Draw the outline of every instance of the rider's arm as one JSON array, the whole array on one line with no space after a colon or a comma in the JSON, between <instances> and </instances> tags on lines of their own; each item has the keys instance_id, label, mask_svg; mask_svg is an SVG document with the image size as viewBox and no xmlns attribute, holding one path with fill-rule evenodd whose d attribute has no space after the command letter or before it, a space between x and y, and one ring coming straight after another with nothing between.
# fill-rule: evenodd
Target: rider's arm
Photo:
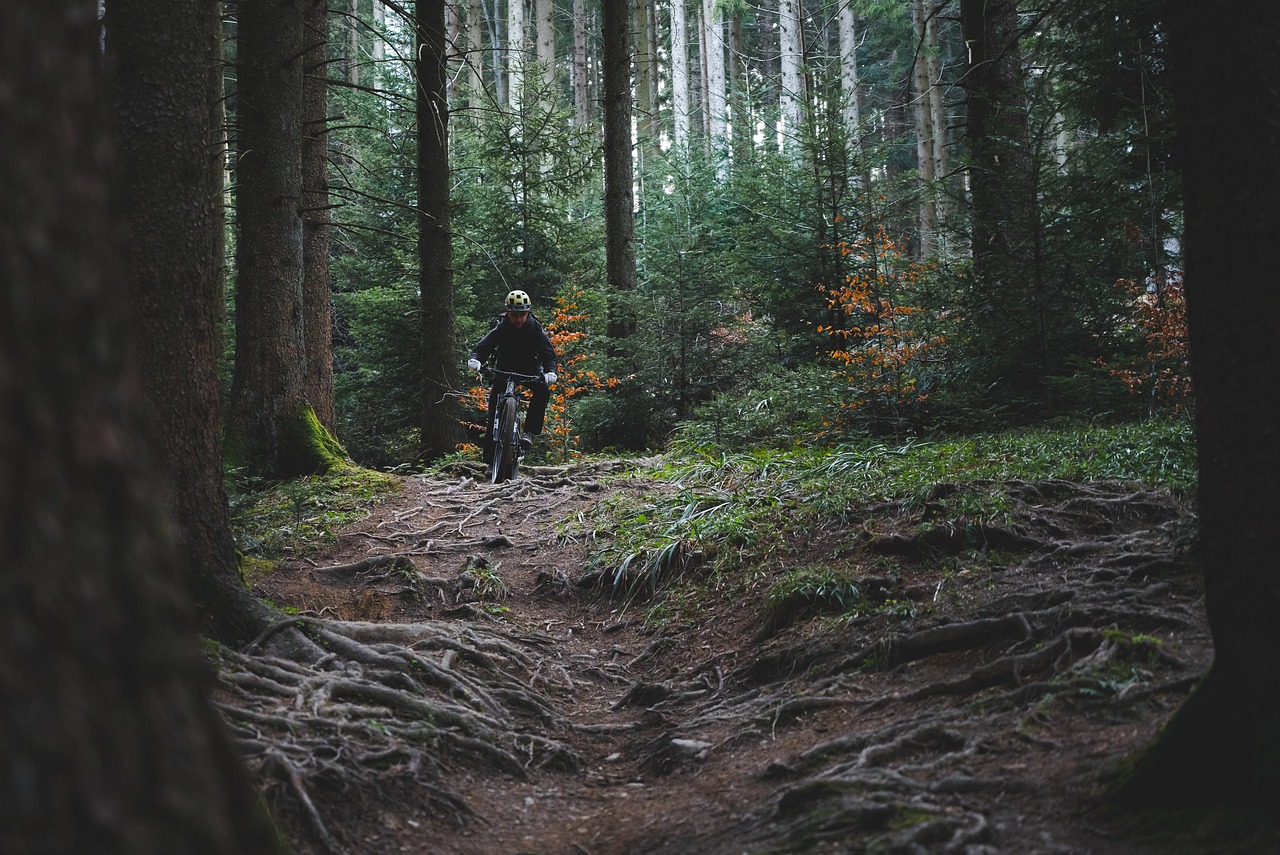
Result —
<instances>
[{"instance_id":1,"label":"rider's arm","mask_svg":"<svg viewBox=\"0 0 1280 855\"><path fill-rule=\"evenodd\" d=\"M471 353L471 357L482 363L484 363L499 343L500 333L503 325L499 322L476 344Z\"/></svg>"},{"instance_id":2,"label":"rider's arm","mask_svg":"<svg viewBox=\"0 0 1280 855\"><path fill-rule=\"evenodd\" d=\"M558 372L558 361L554 346L544 330L540 329L539 352L539 359L542 365L543 372L550 373L554 373Z\"/></svg>"}]
</instances>

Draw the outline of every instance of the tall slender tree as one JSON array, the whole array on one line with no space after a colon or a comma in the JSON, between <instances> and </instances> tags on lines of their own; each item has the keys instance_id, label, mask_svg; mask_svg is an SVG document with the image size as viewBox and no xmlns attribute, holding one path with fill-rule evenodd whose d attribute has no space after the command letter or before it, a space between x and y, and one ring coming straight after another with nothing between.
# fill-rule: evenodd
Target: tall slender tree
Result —
<instances>
[{"instance_id":1,"label":"tall slender tree","mask_svg":"<svg viewBox=\"0 0 1280 855\"><path fill-rule=\"evenodd\" d=\"M328 39L329 17L327 0L306 0L304 24L304 66L302 160L303 196L303 315L305 364L304 393L320 424L331 433L336 432L333 374L332 307L329 268L330 244L330 216L328 178Z\"/></svg>"},{"instance_id":2,"label":"tall slender tree","mask_svg":"<svg viewBox=\"0 0 1280 855\"><path fill-rule=\"evenodd\" d=\"M722 157L727 150L728 138L728 115L727 76L725 62L725 31L723 11L716 0L703 0L702 6L705 47L704 57L706 80L705 84L706 94L704 109L707 117L708 151L712 157Z\"/></svg>"},{"instance_id":3,"label":"tall slender tree","mask_svg":"<svg viewBox=\"0 0 1280 855\"><path fill-rule=\"evenodd\" d=\"M507 61L508 105L516 112L520 112L523 104L526 72L531 56L528 34L527 0L507 0L507 37L505 54Z\"/></svg>"},{"instance_id":4,"label":"tall slender tree","mask_svg":"<svg viewBox=\"0 0 1280 855\"><path fill-rule=\"evenodd\" d=\"M960 8L963 33L969 56L964 78L967 118L966 139L971 202L973 275L977 291L973 325L984 325L978 335L984 341L1004 340L1009 344L984 371L983 383L996 385L1003 397L1023 401L1043 400L1044 380L1050 369L1047 316L1042 277L1035 265L1037 254L1032 160L1027 146L1027 108L1017 4L1012 0L962 0Z\"/></svg>"},{"instance_id":5,"label":"tall slender tree","mask_svg":"<svg viewBox=\"0 0 1280 855\"><path fill-rule=\"evenodd\" d=\"M483 72L485 66L483 48L484 24L484 7L483 0L467 0L466 27L466 50L463 61L466 67L467 91L467 104L473 112L479 110L483 102L485 92Z\"/></svg>"},{"instance_id":6,"label":"tall slender tree","mask_svg":"<svg viewBox=\"0 0 1280 855\"><path fill-rule=\"evenodd\" d=\"M678 152L687 153L690 134L691 101L687 1L683 0L671 0L671 53L670 57L673 136L673 143Z\"/></svg>"},{"instance_id":7,"label":"tall slender tree","mask_svg":"<svg viewBox=\"0 0 1280 855\"><path fill-rule=\"evenodd\" d=\"M793 147L798 150L803 128L805 93L803 70L804 62L804 38L799 0L779 0L779 36L781 79L780 106L784 149Z\"/></svg>"},{"instance_id":8,"label":"tall slender tree","mask_svg":"<svg viewBox=\"0 0 1280 855\"><path fill-rule=\"evenodd\" d=\"M227 425L228 450L233 460L256 473L275 476L305 475L331 466L345 454L319 422L306 395L307 364L303 280L302 155L304 67L304 0L265 0L240 4L239 34L237 198L237 256L235 361Z\"/></svg>"},{"instance_id":9,"label":"tall slender tree","mask_svg":"<svg viewBox=\"0 0 1280 855\"><path fill-rule=\"evenodd\" d=\"M636 289L636 261L633 178L634 174L631 127L632 101L628 0L602 0L605 190L606 270L610 301L608 308L608 332L614 346L632 330L633 315L627 304Z\"/></svg>"},{"instance_id":10,"label":"tall slender tree","mask_svg":"<svg viewBox=\"0 0 1280 855\"><path fill-rule=\"evenodd\" d=\"M573 32L572 77L572 88L575 124L581 129L587 127L589 120L589 93L587 46L587 14L584 0L573 0L572 13Z\"/></svg>"},{"instance_id":11,"label":"tall slender tree","mask_svg":"<svg viewBox=\"0 0 1280 855\"><path fill-rule=\"evenodd\" d=\"M430 459L452 452L463 439L460 424L459 380L454 295L449 166L449 115L446 88L445 0L415 0L415 48L416 107L418 134L418 253L421 300L420 333L423 414L421 428L423 455Z\"/></svg>"}]
</instances>

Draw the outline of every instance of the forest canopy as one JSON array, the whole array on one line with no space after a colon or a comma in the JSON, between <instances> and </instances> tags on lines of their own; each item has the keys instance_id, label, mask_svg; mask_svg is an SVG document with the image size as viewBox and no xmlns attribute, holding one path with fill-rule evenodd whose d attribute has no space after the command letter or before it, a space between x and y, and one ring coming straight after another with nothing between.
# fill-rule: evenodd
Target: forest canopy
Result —
<instances>
[{"instance_id":1,"label":"forest canopy","mask_svg":"<svg viewBox=\"0 0 1280 855\"><path fill-rule=\"evenodd\" d=\"M481 417L458 366L498 313L507 290L524 289L573 362L553 403L551 459L604 448L635 450L662 444L679 425L712 441L827 442L864 434L885 436L1042 422L1057 417L1115 418L1184 411L1189 398L1180 307L1180 197L1161 24L1150 2L1110 0L1081 15L1073 1L1020 12L1010 2L981 22L965 3L889 2L635 5L628 20L633 113L634 282L611 283L606 256L600 10L546 0L523 9L477 4L446 7L442 102L447 103L451 280L424 284L419 251L419 131L413 22L396 6L360 1L327 17L328 61L309 70L327 83L327 176L333 320L334 431L354 458L374 467L410 464L423 452L423 365L418 340L441 332L441 300L453 309L449 389L473 445ZM237 17L227 3L230 181L236 181ZM624 342L609 327L611 312L630 319Z\"/></svg>"}]
</instances>

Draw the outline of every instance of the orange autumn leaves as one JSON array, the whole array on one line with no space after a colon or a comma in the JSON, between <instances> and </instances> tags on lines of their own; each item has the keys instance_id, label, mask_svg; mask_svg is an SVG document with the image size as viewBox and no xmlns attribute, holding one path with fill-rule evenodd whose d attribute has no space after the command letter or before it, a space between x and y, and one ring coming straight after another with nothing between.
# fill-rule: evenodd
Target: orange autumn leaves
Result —
<instances>
[{"instance_id":1,"label":"orange autumn leaves","mask_svg":"<svg viewBox=\"0 0 1280 855\"><path fill-rule=\"evenodd\" d=\"M905 248L891 239L881 225L872 234L850 242L841 242L833 246L852 269L838 286L819 285L819 289L826 298L829 322L816 327L831 338L826 354L838 365L833 374L846 394L841 396L839 422L856 417L886 424L900 422L910 410L924 401L927 396L919 389L919 373L927 356L945 342L941 336L923 335L911 319L924 311L905 302L919 287L923 279L932 269L932 265L908 259Z\"/></svg>"},{"instance_id":2,"label":"orange autumn leaves","mask_svg":"<svg viewBox=\"0 0 1280 855\"><path fill-rule=\"evenodd\" d=\"M1111 369L1113 373L1134 395L1149 389L1153 409L1158 406L1176 413L1184 412L1192 398L1192 389L1187 341L1186 310L1181 270L1168 270L1146 282L1129 279L1120 279L1116 285L1125 290L1132 299L1133 321L1143 338L1145 353L1132 367Z\"/></svg>"}]
</instances>

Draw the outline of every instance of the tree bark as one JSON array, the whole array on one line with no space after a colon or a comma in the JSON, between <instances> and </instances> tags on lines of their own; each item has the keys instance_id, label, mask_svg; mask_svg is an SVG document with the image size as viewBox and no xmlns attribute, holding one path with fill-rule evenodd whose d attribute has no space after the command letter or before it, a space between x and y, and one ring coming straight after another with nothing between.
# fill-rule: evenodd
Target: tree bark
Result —
<instances>
[{"instance_id":1,"label":"tree bark","mask_svg":"<svg viewBox=\"0 0 1280 855\"><path fill-rule=\"evenodd\" d=\"M483 105L484 87L483 71L484 67L483 37L484 33L484 6L482 0L467 0L466 34L467 40L467 51L465 56L468 84L468 106L477 113Z\"/></svg>"},{"instance_id":2,"label":"tree bark","mask_svg":"<svg viewBox=\"0 0 1280 855\"><path fill-rule=\"evenodd\" d=\"M1274 559L1275 491L1280 474L1280 427L1265 415L1280 398L1280 356L1276 349L1280 294L1273 281L1280 264L1280 246L1272 237L1280 226L1280 94L1273 82L1275 46L1280 36L1280 6L1253 3L1247 16L1224 15L1185 3L1172 5L1172 62L1185 202L1185 283L1199 459L1197 551L1205 579L1205 599L1216 655L1208 676L1175 716L1121 794L1132 803L1165 807L1229 806L1272 810L1280 791L1280 730L1276 729L1274 699L1280 695L1280 580Z\"/></svg>"},{"instance_id":3,"label":"tree bark","mask_svg":"<svg viewBox=\"0 0 1280 855\"><path fill-rule=\"evenodd\" d=\"M783 139L782 149L798 149L801 141L803 121L804 83L802 74L803 58L803 37L799 8L799 0L779 0L779 38L781 79L780 108Z\"/></svg>"},{"instance_id":4,"label":"tree bark","mask_svg":"<svg viewBox=\"0 0 1280 855\"><path fill-rule=\"evenodd\" d=\"M419 278L422 303L420 340L423 414L421 426L422 448L425 459L434 459L454 451L463 439L459 398L458 352L456 344L449 169L448 105L446 99L445 0L416 0L415 12L417 97L416 106L418 125L418 238Z\"/></svg>"},{"instance_id":5,"label":"tree bark","mask_svg":"<svg viewBox=\"0 0 1280 855\"><path fill-rule=\"evenodd\" d=\"M651 22L651 3L647 0L632 0L635 78L634 83L637 141L642 165L658 148L656 53L651 48L652 37Z\"/></svg>"},{"instance_id":6,"label":"tree bark","mask_svg":"<svg viewBox=\"0 0 1280 855\"><path fill-rule=\"evenodd\" d=\"M573 0L573 55L572 62L573 78L572 85L575 123L580 128L586 128L590 119L587 68L587 16L584 0Z\"/></svg>"},{"instance_id":7,"label":"tree bark","mask_svg":"<svg viewBox=\"0 0 1280 855\"><path fill-rule=\"evenodd\" d=\"M273 477L288 477L325 470L346 456L329 433L319 426L306 396L305 314L303 291L302 155L303 101L303 0L263 0L240 5L238 101L240 130L237 164L237 261L235 361L227 426L228 457L252 473Z\"/></svg>"},{"instance_id":8,"label":"tree bark","mask_svg":"<svg viewBox=\"0 0 1280 855\"><path fill-rule=\"evenodd\" d=\"M182 585L163 497L172 493L159 479L139 386L126 346L132 295L123 279L108 207L111 146L96 3L89 0L0 5L0 127L0 207L0 470L0 758L0 851L7 853L134 855L145 851L224 855L282 851L217 713L207 701L208 675ZM172 110L144 128L158 135L145 143L167 151L180 139L176 126L203 131L171 151L184 170L186 194L197 200L181 210L185 222L199 228L178 265L203 253L200 288L209 284L208 105L206 101L214 4L199 2L111 4L109 39L133 26L146 28L145 53L121 55L124 87ZM151 74L160 67L182 70L183 80Z\"/></svg>"},{"instance_id":9,"label":"tree bark","mask_svg":"<svg viewBox=\"0 0 1280 855\"><path fill-rule=\"evenodd\" d=\"M327 95L328 69L328 17L327 0L307 0L304 29L304 83L303 100L304 130L302 139L303 203L303 298L305 369L305 396L321 425L333 434L337 433L333 379L332 306L329 270L329 239L330 225L328 179L328 118Z\"/></svg>"},{"instance_id":10,"label":"tree bark","mask_svg":"<svg viewBox=\"0 0 1280 855\"><path fill-rule=\"evenodd\" d=\"M723 15L715 0L702 0L705 46L706 88L707 98L704 106L708 119L708 154L720 163L727 155L728 131L724 25ZM721 180L727 175L721 164L716 171Z\"/></svg>"},{"instance_id":11,"label":"tree bark","mask_svg":"<svg viewBox=\"0 0 1280 855\"><path fill-rule=\"evenodd\" d=\"M687 154L689 145L691 105L687 7L686 0L671 0L671 84L673 116L673 139L675 150Z\"/></svg>"},{"instance_id":12,"label":"tree bark","mask_svg":"<svg viewBox=\"0 0 1280 855\"><path fill-rule=\"evenodd\" d=\"M602 0L605 190L606 270L609 301L607 331L614 347L633 330L633 314L626 305L636 287L636 265L631 118L632 106L630 72L630 50L628 0Z\"/></svg>"},{"instance_id":13,"label":"tree bark","mask_svg":"<svg viewBox=\"0 0 1280 855\"><path fill-rule=\"evenodd\" d=\"M508 102L513 112L520 112L524 101L524 78L529 56L527 32L526 0L507 0L508 22L506 51L508 67Z\"/></svg>"},{"instance_id":14,"label":"tree bark","mask_svg":"<svg viewBox=\"0 0 1280 855\"><path fill-rule=\"evenodd\" d=\"M543 94L543 110L550 109L556 76L556 34L554 18L554 0L535 0L536 54L542 75L542 84L540 88Z\"/></svg>"},{"instance_id":15,"label":"tree bark","mask_svg":"<svg viewBox=\"0 0 1280 855\"><path fill-rule=\"evenodd\" d=\"M961 22L970 60L963 80L966 92L968 168L972 206L972 243L973 277L985 299L976 316L991 326L980 333L985 339L1005 341L1001 358L980 381L1014 402L1048 404L1045 380L1052 368L1048 347L1047 309L1042 280L1036 266L1039 233L1035 221L1034 168L1027 143L1027 112L1024 69L1019 44L1020 32L1016 3L1012 0L961 0Z\"/></svg>"},{"instance_id":16,"label":"tree bark","mask_svg":"<svg viewBox=\"0 0 1280 855\"><path fill-rule=\"evenodd\" d=\"M204 70L216 66L214 33L220 28L217 5L189 1L171 5L155 0L113 0L107 41L116 71L116 145L119 152L117 206L124 228L123 254L137 331L139 373L154 432L154 443L171 487L164 495L166 509L175 523L189 586L203 615L206 630L230 643L248 640L277 616L249 592L240 577L223 478L217 364L222 349L223 283L219 267L222 228L221 195L203 191L220 184L221 172L209 107L212 85Z\"/></svg>"},{"instance_id":17,"label":"tree bark","mask_svg":"<svg viewBox=\"0 0 1280 855\"><path fill-rule=\"evenodd\" d=\"M934 254L938 215L933 187L936 178L934 146L937 142L937 133L933 123L934 116L931 107L931 85L927 56L937 46L929 44L929 30L927 22L926 0L912 0L911 7L916 49L913 64L913 79L915 92L914 109L916 124L917 154L918 229L919 255L926 258Z\"/></svg>"}]
</instances>

